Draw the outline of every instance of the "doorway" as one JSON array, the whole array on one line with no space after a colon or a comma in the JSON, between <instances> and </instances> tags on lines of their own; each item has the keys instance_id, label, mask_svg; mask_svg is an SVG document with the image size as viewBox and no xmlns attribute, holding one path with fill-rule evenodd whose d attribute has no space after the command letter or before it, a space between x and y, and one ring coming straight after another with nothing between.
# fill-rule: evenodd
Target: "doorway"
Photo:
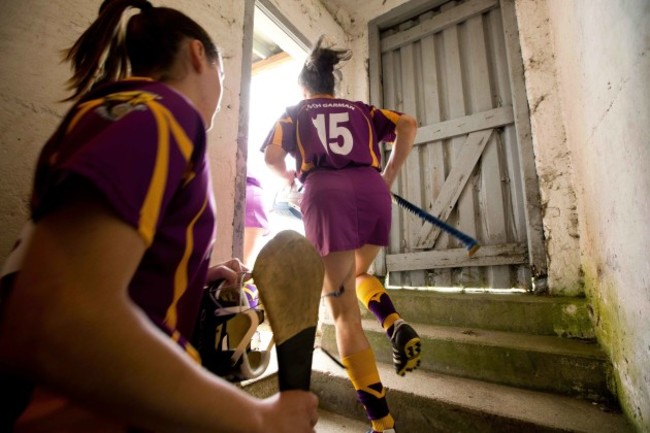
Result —
<instances>
[{"instance_id":1,"label":"doorway","mask_svg":"<svg viewBox=\"0 0 650 433\"><path fill-rule=\"evenodd\" d=\"M245 229L244 242L244 262L251 266L260 248L278 232L289 229L305 234L301 219L280 203L288 191L277 177L267 168L260 148L277 119L281 116L287 106L294 105L303 98L297 83L297 78L308 50L306 40L281 15L268 1L259 0L255 2L249 114L247 176L255 178L261 187L256 190L261 194L268 219L268 229L256 231ZM291 167L292 162L290 156L287 160L287 166Z\"/></svg>"}]
</instances>

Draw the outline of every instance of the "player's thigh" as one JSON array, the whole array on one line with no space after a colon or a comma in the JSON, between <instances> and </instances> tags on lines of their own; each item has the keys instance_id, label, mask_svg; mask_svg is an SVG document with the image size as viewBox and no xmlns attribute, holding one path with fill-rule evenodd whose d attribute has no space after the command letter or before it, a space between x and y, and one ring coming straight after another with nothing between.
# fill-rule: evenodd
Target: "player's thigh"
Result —
<instances>
[{"instance_id":1,"label":"player's thigh","mask_svg":"<svg viewBox=\"0 0 650 433\"><path fill-rule=\"evenodd\" d=\"M358 276L362 274L367 273L372 263L378 254L381 247L377 245L367 244L355 250L355 276Z\"/></svg>"},{"instance_id":2,"label":"player's thigh","mask_svg":"<svg viewBox=\"0 0 650 433\"><path fill-rule=\"evenodd\" d=\"M359 315L359 310L356 297L354 283L354 251L350 250L331 253L323 257L325 272L323 294L330 309L331 314L335 320L346 317L351 318L355 317Z\"/></svg>"}]
</instances>

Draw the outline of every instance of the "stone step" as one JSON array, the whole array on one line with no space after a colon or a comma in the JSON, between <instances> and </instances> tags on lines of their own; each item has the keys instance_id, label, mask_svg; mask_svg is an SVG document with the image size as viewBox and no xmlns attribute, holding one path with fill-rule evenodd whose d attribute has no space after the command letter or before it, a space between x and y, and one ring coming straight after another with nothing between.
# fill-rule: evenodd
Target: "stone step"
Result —
<instances>
[{"instance_id":1,"label":"stone step","mask_svg":"<svg viewBox=\"0 0 650 433\"><path fill-rule=\"evenodd\" d=\"M417 370L402 377L397 376L389 365L379 364L380 375L389 392L387 398L399 433L500 433L543 432L632 433L634 429L620 412L601 405L596 405L586 401L558 395L526 390L479 381ZM320 433L356 432L364 433L369 425L344 370L318 350L314 354L312 389L320 398L320 406L323 411L337 415L335 427L329 427L326 421L315 429Z\"/></svg>"},{"instance_id":2,"label":"stone step","mask_svg":"<svg viewBox=\"0 0 650 433\"><path fill-rule=\"evenodd\" d=\"M604 352L594 343L564 338L467 328L429 325L411 323L422 338L422 357L421 370L480 380L534 390L547 391L600 402L611 402L615 400L608 388L608 379L611 375L611 366ZM378 362L392 363L392 350L388 338L375 319L363 319L363 325ZM321 346L336 355L334 326L325 320L322 325Z\"/></svg>"},{"instance_id":3,"label":"stone step","mask_svg":"<svg viewBox=\"0 0 650 433\"><path fill-rule=\"evenodd\" d=\"M542 335L554 335L573 338L594 339L595 336L589 313L589 303L583 298L539 296L519 293L505 294L463 293L448 293L432 290L398 289L389 289L391 299L402 316L408 320L425 324L474 328ZM363 306L361 310L365 317L371 316Z\"/></svg>"},{"instance_id":4,"label":"stone step","mask_svg":"<svg viewBox=\"0 0 650 433\"><path fill-rule=\"evenodd\" d=\"M365 433L369 429L369 425L367 421L362 421L353 419L327 411L319 408L319 420L315 429L317 433L349 433L353 432L360 433Z\"/></svg>"}]
</instances>

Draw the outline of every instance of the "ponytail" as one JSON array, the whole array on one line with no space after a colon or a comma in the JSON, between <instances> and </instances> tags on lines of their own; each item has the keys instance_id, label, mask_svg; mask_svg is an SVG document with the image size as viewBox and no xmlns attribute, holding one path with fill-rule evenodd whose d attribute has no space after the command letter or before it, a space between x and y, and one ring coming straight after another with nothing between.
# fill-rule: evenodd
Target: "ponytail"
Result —
<instances>
[{"instance_id":1,"label":"ponytail","mask_svg":"<svg viewBox=\"0 0 650 433\"><path fill-rule=\"evenodd\" d=\"M204 46L209 59L215 61L219 59L218 50L205 30L190 18L175 9L154 6L147 0L104 0L99 10L99 16L66 53L64 59L72 64L73 74L68 83L68 87L74 94L66 100L74 100L98 84L119 80L131 75L151 76L163 80L169 77L182 41L187 38L199 40ZM130 8L140 9L140 13L132 16L125 27L122 19L125 11Z\"/></svg>"},{"instance_id":2,"label":"ponytail","mask_svg":"<svg viewBox=\"0 0 650 433\"><path fill-rule=\"evenodd\" d=\"M336 82L336 79L340 77L340 73L336 67L339 63L349 60L352 55L351 51L347 49L343 49L323 48L323 42L325 37L324 35L319 38L306 61L300 73L298 80L300 84L313 94L326 94L333 95ZM335 78L335 71L339 75Z\"/></svg>"}]
</instances>

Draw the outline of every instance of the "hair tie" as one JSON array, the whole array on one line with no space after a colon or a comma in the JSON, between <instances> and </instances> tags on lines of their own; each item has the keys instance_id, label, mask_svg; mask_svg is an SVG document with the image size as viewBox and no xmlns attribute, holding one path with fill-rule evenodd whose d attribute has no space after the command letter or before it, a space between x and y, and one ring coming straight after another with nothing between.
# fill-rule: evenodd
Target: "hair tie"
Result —
<instances>
[{"instance_id":1,"label":"hair tie","mask_svg":"<svg viewBox=\"0 0 650 433\"><path fill-rule=\"evenodd\" d=\"M152 4L147 0L143 0L140 4L139 7L142 12L149 11L153 9L154 8Z\"/></svg>"}]
</instances>

